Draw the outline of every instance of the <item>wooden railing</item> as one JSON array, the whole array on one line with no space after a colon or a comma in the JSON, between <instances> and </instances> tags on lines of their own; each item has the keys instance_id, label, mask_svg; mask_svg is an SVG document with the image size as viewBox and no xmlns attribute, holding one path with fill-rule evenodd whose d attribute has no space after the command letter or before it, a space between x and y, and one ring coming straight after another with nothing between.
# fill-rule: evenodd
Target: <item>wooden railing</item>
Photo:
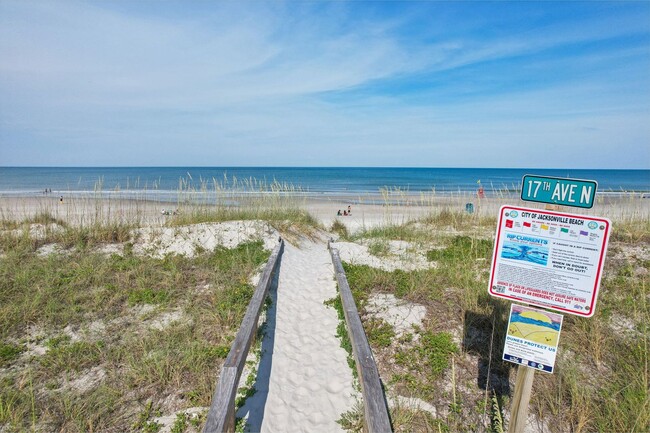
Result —
<instances>
[{"instance_id":1,"label":"wooden railing","mask_svg":"<svg viewBox=\"0 0 650 433\"><path fill-rule=\"evenodd\" d=\"M206 423L203 429L203 433L212 433L233 432L235 425L235 401L239 380L252 342L257 332L259 316L268 294L272 279L272 275L276 268L284 249L284 241L280 240L271 255L264 270L251 300L248 306L240 328L232 345L229 353L224 363L208 414Z\"/></svg>"},{"instance_id":2,"label":"wooden railing","mask_svg":"<svg viewBox=\"0 0 650 433\"><path fill-rule=\"evenodd\" d=\"M383 433L392 432L387 403L375 361L359 316L340 258L338 250L330 246L330 252L335 271L348 331L350 338L356 363L357 370L361 386L364 405L364 431L371 433Z\"/></svg>"}]
</instances>

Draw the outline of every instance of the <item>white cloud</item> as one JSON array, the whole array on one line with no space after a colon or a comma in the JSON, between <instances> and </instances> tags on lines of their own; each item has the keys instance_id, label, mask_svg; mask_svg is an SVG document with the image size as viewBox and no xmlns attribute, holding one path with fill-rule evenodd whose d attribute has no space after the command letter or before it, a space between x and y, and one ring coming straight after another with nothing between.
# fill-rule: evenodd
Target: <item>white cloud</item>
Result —
<instances>
[{"instance_id":1,"label":"white cloud","mask_svg":"<svg viewBox=\"0 0 650 433\"><path fill-rule=\"evenodd\" d=\"M0 3L0 107L0 158L11 163L37 162L48 146L58 148L58 163L127 164L203 164L422 165L530 165L530 159L553 166L569 162L553 155L569 143L589 155L591 146L606 146L614 140L621 149L631 149L648 140L650 82L644 77L629 80L641 60L650 58L647 43L617 50L577 53L572 60L550 56L525 66L538 77L549 71L589 65L617 72L607 64L621 61L624 79L594 75L579 81L555 80L535 86L537 90L505 85L498 91L482 91L480 79L508 83L507 64L501 74L475 78L475 82L445 82L444 73L466 66L499 61L596 41L649 32L643 19L626 15L605 16L582 23L574 21L487 37L481 31L490 21L469 20L463 34L444 35L456 23L431 19L438 27L413 34L410 29L420 4L401 17L360 18L357 5L293 3L216 3L205 13L176 16L111 8L111 3L52 3L4 1ZM650 164L647 150L637 159L620 154L612 164ZM412 90L412 77L431 77L439 86ZM465 98L441 97L440 88L468 88ZM390 80L388 91L375 92L372 85ZM542 146L554 151L540 156L534 148ZM600 161L586 159L575 161L585 167ZM509 150L514 146L520 146L520 155Z\"/></svg>"}]
</instances>

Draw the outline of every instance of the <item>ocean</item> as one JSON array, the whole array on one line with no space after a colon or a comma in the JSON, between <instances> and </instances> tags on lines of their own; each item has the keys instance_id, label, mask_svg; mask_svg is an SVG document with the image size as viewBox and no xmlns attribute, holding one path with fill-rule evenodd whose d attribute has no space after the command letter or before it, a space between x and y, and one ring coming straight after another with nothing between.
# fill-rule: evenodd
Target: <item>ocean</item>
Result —
<instances>
[{"instance_id":1,"label":"ocean","mask_svg":"<svg viewBox=\"0 0 650 433\"><path fill-rule=\"evenodd\" d=\"M476 191L479 185L483 187L487 196L506 193L518 194L523 174L593 180L598 181L598 193L613 193L650 192L650 170L604 170L473 168L423 168L299 167L0 167L0 196L32 196L42 194L48 188L53 194L70 195L98 193L127 197L132 194L145 192L153 198L174 194L180 190L191 191L222 189L236 189L247 192L278 190L317 196L325 195L377 194L385 190L398 190L404 193L434 192L438 194L470 193Z\"/></svg>"}]
</instances>

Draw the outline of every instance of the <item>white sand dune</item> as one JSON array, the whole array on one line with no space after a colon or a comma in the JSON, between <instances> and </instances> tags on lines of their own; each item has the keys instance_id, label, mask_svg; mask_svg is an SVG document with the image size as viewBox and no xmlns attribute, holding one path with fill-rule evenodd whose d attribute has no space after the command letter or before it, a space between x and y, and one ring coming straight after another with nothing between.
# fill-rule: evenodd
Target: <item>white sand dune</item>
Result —
<instances>
[{"instance_id":1,"label":"white sand dune","mask_svg":"<svg viewBox=\"0 0 650 433\"><path fill-rule=\"evenodd\" d=\"M210 251L219 246L233 248L244 242L260 239L264 240L265 248L272 249L277 242L278 233L265 222L252 220L254 221L230 221L218 223L206 223L177 227L146 227L136 230L136 236L139 240L134 249L138 254L149 253L156 257L162 257L170 253L184 255L191 257L200 249Z\"/></svg>"},{"instance_id":2,"label":"white sand dune","mask_svg":"<svg viewBox=\"0 0 650 433\"><path fill-rule=\"evenodd\" d=\"M365 265L391 272L398 269L409 271L425 269L435 267L435 263L428 261L422 252L409 251L402 244L409 244L401 241L391 241L389 244L390 253L383 257L378 257L371 254L367 245L351 242L340 241L332 243L332 247L338 249L342 260L349 263L357 265Z\"/></svg>"},{"instance_id":3,"label":"white sand dune","mask_svg":"<svg viewBox=\"0 0 650 433\"><path fill-rule=\"evenodd\" d=\"M324 301L337 295L333 266L325 243L304 241L300 248L287 244L281 262L276 293L272 293L273 303L267 314L267 326L266 335L262 342L262 356L255 385L256 392L237 413L238 417L247 416L248 432L334 432L342 430L336 422L344 411L350 410L355 402L352 372L346 362L346 353L335 335L338 321L335 310L324 305Z\"/></svg>"},{"instance_id":4,"label":"white sand dune","mask_svg":"<svg viewBox=\"0 0 650 433\"><path fill-rule=\"evenodd\" d=\"M365 307L367 313L372 317L382 319L392 326L395 332L397 337L413 331L415 326L421 327L426 315L426 307L397 298L392 294L384 293L377 293L370 296Z\"/></svg>"}]
</instances>

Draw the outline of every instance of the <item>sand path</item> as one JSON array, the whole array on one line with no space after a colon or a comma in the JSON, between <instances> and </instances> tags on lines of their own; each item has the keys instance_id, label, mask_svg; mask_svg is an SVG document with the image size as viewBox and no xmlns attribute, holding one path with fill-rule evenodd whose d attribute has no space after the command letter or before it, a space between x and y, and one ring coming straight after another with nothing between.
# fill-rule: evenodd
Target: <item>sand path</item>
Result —
<instances>
[{"instance_id":1,"label":"sand path","mask_svg":"<svg viewBox=\"0 0 650 433\"><path fill-rule=\"evenodd\" d=\"M335 335L338 321L335 310L324 305L324 301L337 295L333 266L325 242L303 242L299 249L287 243L282 257L276 291L272 290L273 304L267 313L267 326L266 335L262 342L262 355L255 384L256 392L237 413L237 417L248 416L248 431L273 432L289 431L296 432L329 432L342 431L336 422L344 411L350 410L354 402L353 374L346 361L346 354Z\"/></svg>"}]
</instances>

